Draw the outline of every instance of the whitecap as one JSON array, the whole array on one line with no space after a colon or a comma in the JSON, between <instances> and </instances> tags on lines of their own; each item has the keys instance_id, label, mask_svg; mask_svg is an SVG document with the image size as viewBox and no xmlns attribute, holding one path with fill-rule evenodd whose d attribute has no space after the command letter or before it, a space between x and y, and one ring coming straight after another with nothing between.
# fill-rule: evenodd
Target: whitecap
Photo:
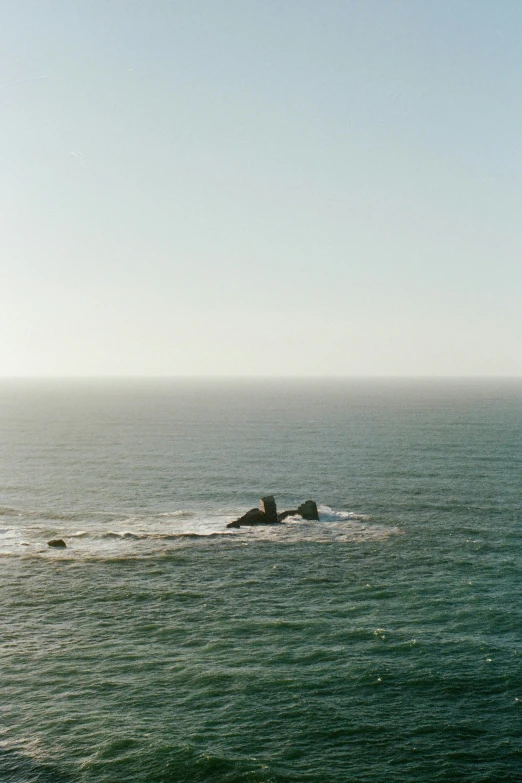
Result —
<instances>
[{"instance_id":1,"label":"whitecap","mask_svg":"<svg viewBox=\"0 0 522 783\"><path fill-rule=\"evenodd\" d=\"M368 520L369 516L365 514L351 511L335 510L327 505L320 505L318 509L320 521L330 522L335 522L357 520Z\"/></svg>"}]
</instances>

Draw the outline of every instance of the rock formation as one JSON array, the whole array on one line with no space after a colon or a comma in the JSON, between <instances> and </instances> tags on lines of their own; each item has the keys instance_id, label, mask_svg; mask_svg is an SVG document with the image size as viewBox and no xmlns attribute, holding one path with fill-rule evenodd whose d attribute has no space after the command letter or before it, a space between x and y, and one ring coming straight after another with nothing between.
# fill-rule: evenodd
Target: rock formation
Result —
<instances>
[{"instance_id":1,"label":"rock formation","mask_svg":"<svg viewBox=\"0 0 522 783\"><path fill-rule=\"evenodd\" d=\"M62 539L54 539L47 542L49 547L58 548L66 548L66 544L64 540Z\"/></svg>"},{"instance_id":2,"label":"rock formation","mask_svg":"<svg viewBox=\"0 0 522 783\"><path fill-rule=\"evenodd\" d=\"M238 528L242 526L264 525L268 524L265 513L258 508L252 508L241 517L228 524L227 523L227 528Z\"/></svg>"},{"instance_id":3,"label":"rock formation","mask_svg":"<svg viewBox=\"0 0 522 783\"><path fill-rule=\"evenodd\" d=\"M257 508L251 509L239 518L227 524L226 528L238 528L244 526L269 525L279 524L288 517L300 515L303 519L313 521L319 521L317 505L314 500L308 500L303 503L296 509L284 511L278 514L274 496L266 496L261 499L261 509Z\"/></svg>"},{"instance_id":4,"label":"rock formation","mask_svg":"<svg viewBox=\"0 0 522 783\"><path fill-rule=\"evenodd\" d=\"M298 515L299 513L296 508L292 510L286 510L278 514L278 521L281 522L288 517Z\"/></svg>"},{"instance_id":5,"label":"rock formation","mask_svg":"<svg viewBox=\"0 0 522 783\"><path fill-rule=\"evenodd\" d=\"M261 510L264 512L266 520L266 524L274 524L278 522L278 517L276 503L274 497L272 495L261 498Z\"/></svg>"},{"instance_id":6,"label":"rock formation","mask_svg":"<svg viewBox=\"0 0 522 783\"><path fill-rule=\"evenodd\" d=\"M306 520L315 521L319 520L317 505L314 500L307 500L298 507L297 512L299 514Z\"/></svg>"}]
</instances>

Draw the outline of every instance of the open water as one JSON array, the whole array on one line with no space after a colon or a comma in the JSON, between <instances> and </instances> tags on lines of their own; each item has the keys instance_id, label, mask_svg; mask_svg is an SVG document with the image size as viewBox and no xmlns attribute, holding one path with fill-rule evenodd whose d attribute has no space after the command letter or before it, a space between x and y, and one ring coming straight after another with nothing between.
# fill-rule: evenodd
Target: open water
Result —
<instances>
[{"instance_id":1,"label":"open water","mask_svg":"<svg viewBox=\"0 0 522 783\"><path fill-rule=\"evenodd\" d=\"M439 381L204 382L176 381L2 381L0 394L0 783L459 783L522 781L522 544L521 509L522 381ZM289 521L280 527L226 530L226 523L273 493L281 510L313 497L320 506L320 522ZM64 538L68 549L52 550L45 543L52 537Z\"/></svg>"}]
</instances>

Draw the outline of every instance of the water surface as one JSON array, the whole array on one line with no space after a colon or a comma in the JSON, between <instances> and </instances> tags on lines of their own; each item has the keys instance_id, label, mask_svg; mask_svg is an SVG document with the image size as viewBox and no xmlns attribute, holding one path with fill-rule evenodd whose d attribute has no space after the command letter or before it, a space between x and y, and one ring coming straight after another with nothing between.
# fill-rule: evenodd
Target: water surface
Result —
<instances>
[{"instance_id":1,"label":"water surface","mask_svg":"<svg viewBox=\"0 0 522 783\"><path fill-rule=\"evenodd\" d=\"M1 588L0 781L73 783L179 781L339 783L346 781L514 781L522 779L521 461L522 385L519 381L447 381L216 382L4 381L0 386L0 582ZM274 494L281 509L314 497L322 511L318 524L292 520L277 528L227 530L226 523L252 506L266 493ZM67 550L49 549L47 539L64 538Z\"/></svg>"}]
</instances>

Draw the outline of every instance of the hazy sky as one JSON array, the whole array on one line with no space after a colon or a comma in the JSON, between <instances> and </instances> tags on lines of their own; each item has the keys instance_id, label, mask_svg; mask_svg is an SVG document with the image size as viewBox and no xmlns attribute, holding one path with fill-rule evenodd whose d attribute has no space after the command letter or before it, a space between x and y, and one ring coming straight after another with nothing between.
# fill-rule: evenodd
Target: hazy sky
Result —
<instances>
[{"instance_id":1,"label":"hazy sky","mask_svg":"<svg viewBox=\"0 0 522 783\"><path fill-rule=\"evenodd\" d=\"M0 0L0 375L522 375L522 2L518 0L89 0Z\"/></svg>"}]
</instances>

